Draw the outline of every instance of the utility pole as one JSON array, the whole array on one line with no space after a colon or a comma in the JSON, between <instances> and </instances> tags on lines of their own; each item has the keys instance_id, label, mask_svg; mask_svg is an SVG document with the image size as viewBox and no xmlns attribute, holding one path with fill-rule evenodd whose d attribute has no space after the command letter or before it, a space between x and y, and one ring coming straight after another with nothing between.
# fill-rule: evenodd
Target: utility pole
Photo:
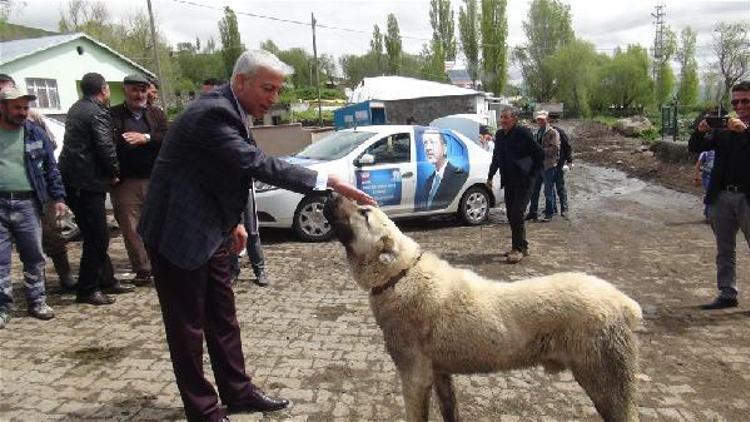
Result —
<instances>
[{"instance_id":1,"label":"utility pole","mask_svg":"<svg viewBox=\"0 0 750 422\"><path fill-rule=\"evenodd\" d=\"M652 76L655 81L657 77L657 71L659 64L662 60L664 43L664 29L665 5L660 3L655 6L656 11L650 15L654 18L655 30L655 34L653 52L653 65Z\"/></svg>"},{"instance_id":2,"label":"utility pole","mask_svg":"<svg viewBox=\"0 0 750 422\"><path fill-rule=\"evenodd\" d=\"M314 13L311 12L312 33L313 47L314 56L315 76L315 80L317 93L318 109L318 123L321 128L323 126L322 121L321 96L320 98L319 68L317 52L316 37L316 21L314 17Z\"/></svg>"},{"instance_id":3,"label":"utility pole","mask_svg":"<svg viewBox=\"0 0 750 422\"><path fill-rule=\"evenodd\" d=\"M161 69L159 58L157 40L154 19L152 8L151 0L147 0L147 6L150 20L151 36L154 54L157 76L159 80L161 87L161 91L163 102L165 109L167 104L168 96L167 84Z\"/></svg>"}]
</instances>

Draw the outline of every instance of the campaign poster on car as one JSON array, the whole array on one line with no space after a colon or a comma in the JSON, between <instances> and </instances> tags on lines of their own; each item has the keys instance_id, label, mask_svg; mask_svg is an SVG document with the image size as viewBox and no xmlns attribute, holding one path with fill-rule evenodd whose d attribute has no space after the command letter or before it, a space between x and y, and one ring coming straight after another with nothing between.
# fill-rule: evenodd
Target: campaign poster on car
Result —
<instances>
[{"instance_id":1,"label":"campaign poster on car","mask_svg":"<svg viewBox=\"0 0 750 422\"><path fill-rule=\"evenodd\" d=\"M399 168L387 168L389 169L366 170L355 171L357 187L371 196L382 206L397 205L401 204L402 190L401 172Z\"/></svg>"},{"instance_id":2,"label":"campaign poster on car","mask_svg":"<svg viewBox=\"0 0 750 422\"><path fill-rule=\"evenodd\" d=\"M417 184L415 198L415 211L425 211L443 209L448 207L454 200L460 192L468 177L470 168L467 147L461 140L449 131L433 128L420 128L415 130L417 157Z\"/></svg>"}]
</instances>

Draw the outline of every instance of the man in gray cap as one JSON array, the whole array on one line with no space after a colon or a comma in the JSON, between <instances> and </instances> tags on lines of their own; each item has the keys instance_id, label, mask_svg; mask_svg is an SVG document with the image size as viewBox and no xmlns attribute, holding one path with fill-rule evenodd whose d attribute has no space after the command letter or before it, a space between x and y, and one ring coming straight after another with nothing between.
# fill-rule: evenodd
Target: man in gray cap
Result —
<instances>
[{"instance_id":1,"label":"man in gray cap","mask_svg":"<svg viewBox=\"0 0 750 422\"><path fill-rule=\"evenodd\" d=\"M136 286L151 284L151 265L137 228L147 191L148 181L167 129L167 117L160 108L148 104L148 97L151 81L143 75L135 74L124 77L124 86L125 102L112 107L111 112L114 130L114 142L120 167L120 182L112 188L111 195L115 217L121 230L131 266L136 275L132 281Z\"/></svg>"},{"instance_id":2,"label":"man in gray cap","mask_svg":"<svg viewBox=\"0 0 750 422\"><path fill-rule=\"evenodd\" d=\"M46 304L45 279L45 258L42 248L42 229L40 216L48 200L54 201L53 209L57 216L65 212L65 193L55 159L51 142L42 128L28 121L29 102L37 98L14 87L0 91L0 328L4 328L10 318L10 313L14 305L10 275L11 265L11 237L15 240L19 256L23 264L24 284L26 290L28 314L45 321L54 317L54 311Z\"/></svg>"}]
</instances>

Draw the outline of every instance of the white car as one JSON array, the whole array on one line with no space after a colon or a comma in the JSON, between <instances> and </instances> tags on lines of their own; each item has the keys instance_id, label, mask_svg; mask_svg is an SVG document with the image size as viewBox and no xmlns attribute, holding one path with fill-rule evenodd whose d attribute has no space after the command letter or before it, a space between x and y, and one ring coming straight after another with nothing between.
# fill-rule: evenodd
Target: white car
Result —
<instances>
[{"instance_id":1,"label":"white car","mask_svg":"<svg viewBox=\"0 0 750 422\"><path fill-rule=\"evenodd\" d=\"M487 220L490 208L500 202L499 176L495 176L492 191L485 184L491 160L489 153L456 131L431 127L404 125L376 125L338 131L312 144L293 156L283 158L288 161L315 170L336 174L373 196L386 214L393 218L447 214L456 214L468 225L481 224ZM323 215L326 194L319 191L304 196L256 181L257 210L261 226L270 227L292 228L298 237L307 241L327 240L331 235L331 227Z\"/></svg>"}]
</instances>

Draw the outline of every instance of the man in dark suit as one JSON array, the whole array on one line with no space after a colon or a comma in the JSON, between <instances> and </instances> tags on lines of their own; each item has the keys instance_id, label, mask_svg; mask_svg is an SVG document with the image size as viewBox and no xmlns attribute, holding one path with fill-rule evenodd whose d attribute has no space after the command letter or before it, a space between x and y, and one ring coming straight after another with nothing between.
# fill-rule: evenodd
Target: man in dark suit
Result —
<instances>
[{"instance_id":1,"label":"man in dark suit","mask_svg":"<svg viewBox=\"0 0 750 422\"><path fill-rule=\"evenodd\" d=\"M501 130L497 130L492 160L486 184L491 189L493 176L499 169L501 178L501 185L504 189L504 197L507 214L512 234L512 249L505 254L508 263L519 263L528 253L528 243L526 239L524 220L524 213L529 203L531 195L531 185L535 175L540 171L543 165L544 153L540 144L535 141L533 136L527 128L519 125L515 110L507 108L501 112L500 119Z\"/></svg>"},{"instance_id":2,"label":"man in dark suit","mask_svg":"<svg viewBox=\"0 0 750 422\"><path fill-rule=\"evenodd\" d=\"M419 203L419 210L430 210L446 208L455 198L464 184L468 176L467 172L451 164L448 160L447 155L448 151L446 142L443 136L438 133L426 133L423 137L423 142L425 154L429 162L434 165L435 169L433 173L427 178Z\"/></svg>"},{"instance_id":3,"label":"man in dark suit","mask_svg":"<svg viewBox=\"0 0 750 422\"><path fill-rule=\"evenodd\" d=\"M266 156L257 146L248 129L247 114L259 119L273 106L291 68L267 51L244 52L236 62L231 82L202 96L190 104L176 119L167 134L151 175L148 193L139 228L151 261L154 280L162 310L167 340L177 383L188 421L226 421L226 413L279 410L289 405L287 400L269 398L252 383L246 372L231 282L230 258L244 247L247 237L241 218L253 179L301 193L330 188L352 199L368 204L376 204L372 198L334 175L327 175ZM218 395L227 409L222 408L212 385L203 375L202 346L204 334L218 389Z\"/></svg>"}]
</instances>

